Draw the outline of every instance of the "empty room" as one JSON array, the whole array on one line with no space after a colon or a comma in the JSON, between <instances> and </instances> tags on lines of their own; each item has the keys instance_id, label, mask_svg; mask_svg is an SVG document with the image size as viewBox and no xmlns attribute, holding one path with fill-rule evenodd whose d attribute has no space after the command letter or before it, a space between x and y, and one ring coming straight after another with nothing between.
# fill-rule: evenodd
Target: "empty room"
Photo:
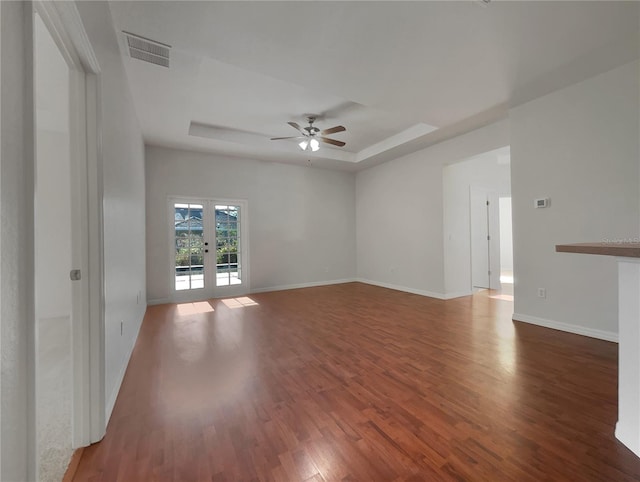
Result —
<instances>
[{"instance_id":1,"label":"empty room","mask_svg":"<svg viewBox=\"0 0 640 482\"><path fill-rule=\"evenodd\" d=\"M370 1L42 1L0 2L0 480L7 481L640 481L640 169L640 1Z\"/></svg>"}]
</instances>

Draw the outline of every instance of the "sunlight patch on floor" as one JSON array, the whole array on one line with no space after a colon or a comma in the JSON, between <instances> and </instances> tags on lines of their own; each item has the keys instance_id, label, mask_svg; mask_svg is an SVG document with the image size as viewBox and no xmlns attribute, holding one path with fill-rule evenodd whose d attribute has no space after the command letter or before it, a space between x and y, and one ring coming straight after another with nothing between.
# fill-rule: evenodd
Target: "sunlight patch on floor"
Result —
<instances>
[{"instance_id":1,"label":"sunlight patch on floor","mask_svg":"<svg viewBox=\"0 0 640 482\"><path fill-rule=\"evenodd\" d=\"M203 301L204 302L183 303L176 305L177 314L180 316L185 316L210 312L214 312L214 308L209 302Z\"/></svg>"},{"instance_id":2,"label":"sunlight patch on floor","mask_svg":"<svg viewBox=\"0 0 640 482\"><path fill-rule=\"evenodd\" d=\"M249 306L255 306L259 304L249 297L239 297L237 298L233 298L225 299L221 300L224 305L232 309L241 308Z\"/></svg>"}]
</instances>

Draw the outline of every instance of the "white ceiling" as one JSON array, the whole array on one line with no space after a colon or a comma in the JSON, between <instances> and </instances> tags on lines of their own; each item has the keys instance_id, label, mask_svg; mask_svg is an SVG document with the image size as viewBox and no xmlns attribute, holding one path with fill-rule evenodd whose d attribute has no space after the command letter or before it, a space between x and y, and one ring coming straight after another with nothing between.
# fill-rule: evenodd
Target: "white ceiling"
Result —
<instances>
[{"instance_id":1,"label":"white ceiling","mask_svg":"<svg viewBox=\"0 0 640 482\"><path fill-rule=\"evenodd\" d=\"M411 152L465 130L475 128L504 116L508 107L638 58L639 4L635 2L493 2L484 8L478 1L458 2L223 2L110 2L111 10L135 104L146 143L282 162L307 163L310 158L316 166L355 170ZM348 143L341 149L323 145L317 153L304 153L291 141L270 141L269 137L292 136L297 133L286 121L305 122L305 114L317 114L320 129L342 124L348 131L330 136ZM123 30L172 45L170 69L129 58L124 47Z\"/></svg>"}]
</instances>

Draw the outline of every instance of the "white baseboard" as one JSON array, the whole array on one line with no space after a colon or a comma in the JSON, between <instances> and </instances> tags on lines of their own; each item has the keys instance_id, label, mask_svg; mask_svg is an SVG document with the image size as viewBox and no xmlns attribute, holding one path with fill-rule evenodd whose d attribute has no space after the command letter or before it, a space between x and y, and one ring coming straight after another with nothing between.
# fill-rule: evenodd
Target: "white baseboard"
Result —
<instances>
[{"instance_id":1,"label":"white baseboard","mask_svg":"<svg viewBox=\"0 0 640 482\"><path fill-rule=\"evenodd\" d=\"M467 292L449 293L445 294L415 289L403 286L380 282L359 278L342 279L303 283L256 288L251 289L249 293L258 293L296 289L341 284L353 282L360 282L372 285L420 295L443 300L453 299L465 296L469 296L473 294L471 291ZM163 304L174 303L168 298L161 298L159 299L148 300L147 305L151 306Z\"/></svg>"},{"instance_id":2,"label":"white baseboard","mask_svg":"<svg viewBox=\"0 0 640 482\"><path fill-rule=\"evenodd\" d=\"M557 321L545 319L523 314L514 313L512 317L513 320L527 323L571 333L590 337L607 341L618 343L619 338L617 333L595 329Z\"/></svg>"},{"instance_id":3,"label":"white baseboard","mask_svg":"<svg viewBox=\"0 0 640 482\"><path fill-rule=\"evenodd\" d=\"M456 298L468 296L472 296L474 294L473 291L467 291L465 292L461 292L447 293L445 294L443 299L448 300Z\"/></svg>"},{"instance_id":4,"label":"white baseboard","mask_svg":"<svg viewBox=\"0 0 640 482\"><path fill-rule=\"evenodd\" d=\"M132 338L130 346L125 357L123 358L121 368L114 386L106 401L105 412L105 428L108 424L116 402L132 353L137 341L144 317L146 311L147 305L145 305L141 315L136 333Z\"/></svg>"},{"instance_id":5,"label":"white baseboard","mask_svg":"<svg viewBox=\"0 0 640 482\"><path fill-rule=\"evenodd\" d=\"M105 409L105 424L108 425L111 415L115 406L115 404L128 364L128 362L122 366L116 383L107 401Z\"/></svg>"},{"instance_id":6,"label":"white baseboard","mask_svg":"<svg viewBox=\"0 0 640 482\"><path fill-rule=\"evenodd\" d=\"M162 299L149 300L147 301L147 305L150 306L156 305L165 304L171 303L171 300L168 298L160 298Z\"/></svg>"},{"instance_id":7,"label":"white baseboard","mask_svg":"<svg viewBox=\"0 0 640 482\"><path fill-rule=\"evenodd\" d=\"M254 288L249 291L252 293L259 293L266 292L287 290L331 285L342 284L357 281L359 280L352 278L347 279L331 280L324 281L312 282L268 287L258 288Z\"/></svg>"},{"instance_id":8,"label":"white baseboard","mask_svg":"<svg viewBox=\"0 0 640 482\"><path fill-rule=\"evenodd\" d=\"M630 424L624 424L619 420L618 420L615 427L615 437L626 446L626 447L637 455L640 455L640 442L638 438L637 434L633 428L633 424L629 425Z\"/></svg>"},{"instance_id":9,"label":"white baseboard","mask_svg":"<svg viewBox=\"0 0 640 482\"><path fill-rule=\"evenodd\" d=\"M249 294L254 293L259 293L277 291L323 286L347 283L357 281L357 280L353 278L347 279L332 280L285 285L273 286L258 288L254 288L250 289ZM179 303L168 298L161 298L159 299L148 300L147 304L150 306L164 304L175 303Z\"/></svg>"},{"instance_id":10,"label":"white baseboard","mask_svg":"<svg viewBox=\"0 0 640 482\"><path fill-rule=\"evenodd\" d=\"M381 287L423 296L444 300L449 299L445 294L416 289L399 285L392 284L388 283L375 281L362 278L356 278L355 281L363 283Z\"/></svg>"}]
</instances>

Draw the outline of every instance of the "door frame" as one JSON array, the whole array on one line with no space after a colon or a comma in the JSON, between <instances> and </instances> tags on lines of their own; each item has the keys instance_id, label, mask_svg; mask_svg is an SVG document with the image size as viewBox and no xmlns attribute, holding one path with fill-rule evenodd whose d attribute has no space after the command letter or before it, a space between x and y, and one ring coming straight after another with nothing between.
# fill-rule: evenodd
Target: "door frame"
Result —
<instances>
[{"instance_id":1,"label":"door frame","mask_svg":"<svg viewBox=\"0 0 640 482\"><path fill-rule=\"evenodd\" d=\"M71 88L70 103L71 145L72 267L81 270L81 280L72 283L71 343L72 351L72 447L77 448L99 441L104 435L106 428L104 385L104 315L102 205L101 105L100 67L76 6L74 2L50 2L45 0L33 2L32 23L36 11L49 31L69 67Z\"/></svg>"},{"instance_id":2,"label":"door frame","mask_svg":"<svg viewBox=\"0 0 640 482\"><path fill-rule=\"evenodd\" d=\"M220 298L241 296L250 293L249 252L249 231L248 204L248 200L222 198L169 195L167 199L167 208L168 258L169 301L175 303L201 301L213 298ZM184 290L176 291L175 286L175 225L170 222L175 216L174 205L177 203L191 203L203 205L203 222L205 227L211 223L215 224L215 205L238 205L241 209L240 223L241 241L241 261L243 282L236 291L231 287L227 289L215 286L215 276L211 287L207 289L205 280L205 288L197 291L191 290ZM212 227L213 237L211 244L213 251L210 256L215 255L215 227Z\"/></svg>"}]
</instances>

